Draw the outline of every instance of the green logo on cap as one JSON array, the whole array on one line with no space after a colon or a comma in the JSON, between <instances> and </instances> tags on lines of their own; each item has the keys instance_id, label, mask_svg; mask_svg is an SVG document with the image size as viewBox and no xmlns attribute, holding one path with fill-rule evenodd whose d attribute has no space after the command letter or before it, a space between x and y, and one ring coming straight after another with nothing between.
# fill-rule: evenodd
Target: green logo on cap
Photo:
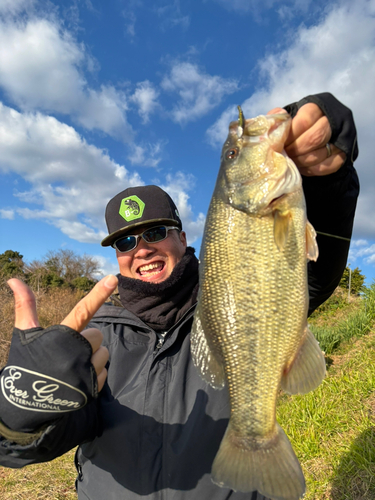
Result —
<instances>
[{"instance_id":1,"label":"green logo on cap","mask_svg":"<svg viewBox=\"0 0 375 500\"><path fill-rule=\"evenodd\" d=\"M145 203L136 196L137 195L132 195L122 200L120 205L119 214L128 222L142 217L145 206Z\"/></svg>"}]
</instances>

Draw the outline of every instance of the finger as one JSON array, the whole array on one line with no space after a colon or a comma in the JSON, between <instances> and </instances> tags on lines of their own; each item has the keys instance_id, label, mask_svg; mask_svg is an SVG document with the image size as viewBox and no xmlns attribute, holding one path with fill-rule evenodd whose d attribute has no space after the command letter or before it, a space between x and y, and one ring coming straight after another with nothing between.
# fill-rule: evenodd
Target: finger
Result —
<instances>
[{"instance_id":1,"label":"finger","mask_svg":"<svg viewBox=\"0 0 375 500\"><path fill-rule=\"evenodd\" d=\"M95 369L97 375L98 375L102 372L106 365L108 361L109 357L109 353L107 348L103 346L101 346L92 357L91 361Z\"/></svg>"},{"instance_id":2,"label":"finger","mask_svg":"<svg viewBox=\"0 0 375 500\"><path fill-rule=\"evenodd\" d=\"M267 112L267 115L272 114L287 113L287 111L283 108L282 108L276 107L278 108L273 108L273 109Z\"/></svg>"},{"instance_id":3,"label":"finger","mask_svg":"<svg viewBox=\"0 0 375 500\"><path fill-rule=\"evenodd\" d=\"M118 282L117 278L113 275L109 275L98 282L88 295L81 300L61 323L62 325L66 325L75 330L80 332L85 328L96 312L100 308L115 289Z\"/></svg>"},{"instance_id":4,"label":"finger","mask_svg":"<svg viewBox=\"0 0 375 500\"><path fill-rule=\"evenodd\" d=\"M319 120L325 116L320 108L316 104L312 103L307 103L299 109L295 117L293 118L288 138L286 142L286 147L293 143L301 136L312 128ZM327 118L327 122L329 126L329 124Z\"/></svg>"},{"instance_id":5,"label":"finger","mask_svg":"<svg viewBox=\"0 0 375 500\"><path fill-rule=\"evenodd\" d=\"M331 137L331 129L327 118L323 116L306 131L299 136L291 143L285 147L286 153L292 158L295 156L300 156L323 147L327 143L328 143Z\"/></svg>"},{"instance_id":6,"label":"finger","mask_svg":"<svg viewBox=\"0 0 375 500\"><path fill-rule=\"evenodd\" d=\"M89 342L90 343L92 348L92 352L95 353L100 347L103 339L103 335L101 331L98 329L94 328L90 328L83 331L82 334Z\"/></svg>"},{"instance_id":7,"label":"finger","mask_svg":"<svg viewBox=\"0 0 375 500\"><path fill-rule=\"evenodd\" d=\"M40 326L38 319L34 294L28 286L20 280L14 278L7 281L13 292L15 301L15 327L24 330Z\"/></svg>"},{"instance_id":8,"label":"finger","mask_svg":"<svg viewBox=\"0 0 375 500\"><path fill-rule=\"evenodd\" d=\"M106 380L108 372L107 373L107 369L104 368L100 374L98 376L97 374L98 392L99 392L102 390Z\"/></svg>"},{"instance_id":9,"label":"finger","mask_svg":"<svg viewBox=\"0 0 375 500\"><path fill-rule=\"evenodd\" d=\"M300 167L299 170L301 175L308 176L322 176L331 174L339 170L343 164L346 157L345 153L341 152L328 158L324 161L316 165L308 167Z\"/></svg>"},{"instance_id":10,"label":"finger","mask_svg":"<svg viewBox=\"0 0 375 500\"><path fill-rule=\"evenodd\" d=\"M311 167L319 164L325 162L328 158L328 154L326 146L315 150L311 152L304 155L297 156L293 158L294 163L300 168ZM330 146L331 150L331 158L338 154L343 153L340 149L335 146L331 144Z\"/></svg>"}]
</instances>

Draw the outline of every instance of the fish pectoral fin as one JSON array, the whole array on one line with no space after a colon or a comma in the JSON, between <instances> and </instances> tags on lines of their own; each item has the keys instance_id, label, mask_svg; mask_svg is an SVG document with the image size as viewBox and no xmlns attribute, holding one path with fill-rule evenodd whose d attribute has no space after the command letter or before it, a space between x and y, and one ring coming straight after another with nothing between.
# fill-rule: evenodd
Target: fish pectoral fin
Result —
<instances>
[{"instance_id":1,"label":"fish pectoral fin","mask_svg":"<svg viewBox=\"0 0 375 500\"><path fill-rule=\"evenodd\" d=\"M307 220L306 227L306 248L307 256L308 260L316 261L318 257L319 253L318 247L316 239L316 233L314 228L311 223Z\"/></svg>"},{"instance_id":2,"label":"fish pectoral fin","mask_svg":"<svg viewBox=\"0 0 375 500\"><path fill-rule=\"evenodd\" d=\"M211 385L214 389L222 389L225 384L225 379L223 365L214 354L210 348L204 331L200 317L200 310L198 305L195 313L194 320L191 332L191 351L193 363L198 369L202 379Z\"/></svg>"},{"instance_id":3,"label":"fish pectoral fin","mask_svg":"<svg viewBox=\"0 0 375 500\"><path fill-rule=\"evenodd\" d=\"M305 492L305 481L301 467L288 438L280 426L276 423L275 433L271 439L264 438L257 441L254 437L250 439L243 435L238 436L230 420L212 467L212 478L214 483L222 487L226 487L236 491L249 492L256 490L268 498L280 500L299 500Z\"/></svg>"},{"instance_id":4,"label":"fish pectoral fin","mask_svg":"<svg viewBox=\"0 0 375 500\"><path fill-rule=\"evenodd\" d=\"M310 329L306 326L305 332L299 349L294 359L284 374L281 380L281 388L286 392L290 394L305 394L317 388L325 377L326 371L326 365L324 355L320 348L318 343Z\"/></svg>"},{"instance_id":5,"label":"fish pectoral fin","mask_svg":"<svg viewBox=\"0 0 375 500\"><path fill-rule=\"evenodd\" d=\"M277 247L280 251L285 247L289 232L289 229L292 215L290 211L281 212L280 210L275 210L273 216L274 214L274 237L275 243Z\"/></svg>"}]
</instances>

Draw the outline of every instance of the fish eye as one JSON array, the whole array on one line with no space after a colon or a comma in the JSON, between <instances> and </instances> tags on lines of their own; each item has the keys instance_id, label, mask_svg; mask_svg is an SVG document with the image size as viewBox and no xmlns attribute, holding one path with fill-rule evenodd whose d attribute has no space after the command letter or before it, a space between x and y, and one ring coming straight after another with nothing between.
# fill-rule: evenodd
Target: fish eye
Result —
<instances>
[{"instance_id":1,"label":"fish eye","mask_svg":"<svg viewBox=\"0 0 375 500\"><path fill-rule=\"evenodd\" d=\"M231 148L226 152L225 157L227 159L232 159L236 157L238 153L238 150L234 148Z\"/></svg>"}]
</instances>

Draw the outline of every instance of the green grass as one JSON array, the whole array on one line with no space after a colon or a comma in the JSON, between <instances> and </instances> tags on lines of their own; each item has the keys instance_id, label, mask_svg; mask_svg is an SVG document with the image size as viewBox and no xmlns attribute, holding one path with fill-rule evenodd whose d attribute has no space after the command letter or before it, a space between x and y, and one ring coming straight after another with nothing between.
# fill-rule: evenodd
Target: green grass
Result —
<instances>
[{"instance_id":1,"label":"green grass","mask_svg":"<svg viewBox=\"0 0 375 500\"><path fill-rule=\"evenodd\" d=\"M326 325L312 328L320 341L322 349L329 355L329 367L326 379L315 391L303 396L281 395L277 411L278 420L290 439L304 471L307 484L306 500L374 500L375 493L375 335L372 331L375 317L375 285L373 285L358 302L356 308L347 307L350 312L344 315L346 319L336 322L334 315L324 319Z\"/></svg>"},{"instance_id":2,"label":"green grass","mask_svg":"<svg viewBox=\"0 0 375 500\"><path fill-rule=\"evenodd\" d=\"M345 309L345 303L341 297L330 300L324 306L320 316L319 311L315 312L309 321L310 328L319 342L322 350L328 355L332 354L339 346L369 333L375 318L375 285L365 290L363 297L357 299L353 308L349 303ZM344 313L339 316L338 311ZM336 319L341 316L341 320Z\"/></svg>"},{"instance_id":3,"label":"green grass","mask_svg":"<svg viewBox=\"0 0 375 500\"><path fill-rule=\"evenodd\" d=\"M375 499L375 441L374 437L375 411L375 335L372 334L358 341L348 353L336 356L325 380L315 391L303 396L281 396L278 408L278 421L290 438L294 449L304 469L308 490L305 499L364 500Z\"/></svg>"}]
</instances>

